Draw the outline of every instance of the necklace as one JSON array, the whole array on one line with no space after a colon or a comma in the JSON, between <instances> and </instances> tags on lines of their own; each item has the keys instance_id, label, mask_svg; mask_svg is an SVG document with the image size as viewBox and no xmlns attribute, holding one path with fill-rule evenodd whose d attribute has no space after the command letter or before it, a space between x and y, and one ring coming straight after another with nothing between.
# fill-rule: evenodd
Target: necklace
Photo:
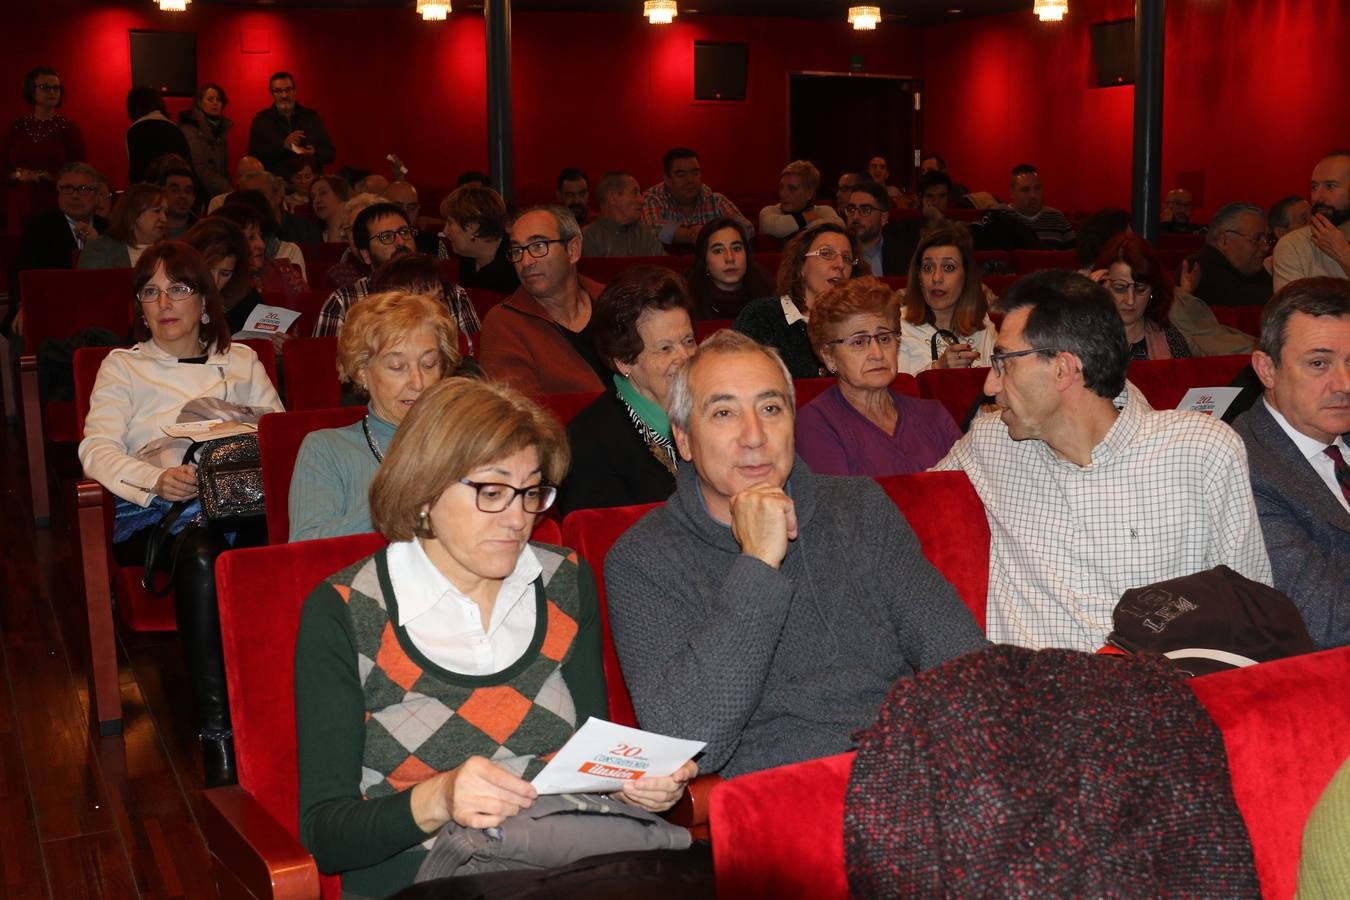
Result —
<instances>
[{"instance_id":1,"label":"necklace","mask_svg":"<svg viewBox=\"0 0 1350 900\"><path fill-rule=\"evenodd\" d=\"M371 433L368 422L369 417L368 415L362 418L363 430L368 446L378 463L382 463L384 457L383 452Z\"/></svg>"}]
</instances>

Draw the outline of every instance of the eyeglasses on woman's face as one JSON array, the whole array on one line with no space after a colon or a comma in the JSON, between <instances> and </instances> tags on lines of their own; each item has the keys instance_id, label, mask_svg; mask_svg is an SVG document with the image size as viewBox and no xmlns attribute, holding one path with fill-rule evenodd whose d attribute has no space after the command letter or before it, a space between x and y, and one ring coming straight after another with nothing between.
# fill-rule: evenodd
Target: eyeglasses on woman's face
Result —
<instances>
[{"instance_id":1,"label":"eyeglasses on woman's face","mask_svg":"<svg viewBox=\"0 0 1350 900\"><path fill-rule=\"evenodd\" d=\"M845 252L841 252L830 246L823 246L817 249L812 250L804 254L805 257L818 257L827 262L832 262L837 259L841 259L845 265L852 266L856 264L857 260L851 253Z\"/></svg>"},{"instance_id":2,"label":"eyeglasses on woman's face","mask_svg":"<svg viewBox=\"0 0 1350 900\"><path fill-rule=\"evenodd\" d=\"M198 293L196 289L184 283L173 283L162 289L155 285L146 284L136 294L137 299L140 303L148 305L157 303L165 296L174 304L182 302Z\"/></svg>"},{"instance_id":3,"label":"eyeglasses on woman's face","mask_svg":"<svg viewBox=\"0 0 1350 900\"><path fill-rule=\"evenodd\" d=\"M498 513L507 509L514 501L517 496L521 496L524 513L535 514L545 512L551 507L557 496L557 486L546 482L519 488L508 484L492 482L477 482L462 478L459 483L476 489L476 506L483 513Z\"/></svg>"},{"instance_id":4,"label":"eyeglasses on woman's face","mask_svg":"<svg viewBox=\"0 0 1350 900\"><path fill-rule=\"evenodd\" d=\"M872 342L876 342L878 348L883 351L888 350L897 341L897 333L893 331L882 331L874 333L860 333L829 341L828 343L841 346L851 351L859 353L865 353Z\"/></svg>"}]
</instances>

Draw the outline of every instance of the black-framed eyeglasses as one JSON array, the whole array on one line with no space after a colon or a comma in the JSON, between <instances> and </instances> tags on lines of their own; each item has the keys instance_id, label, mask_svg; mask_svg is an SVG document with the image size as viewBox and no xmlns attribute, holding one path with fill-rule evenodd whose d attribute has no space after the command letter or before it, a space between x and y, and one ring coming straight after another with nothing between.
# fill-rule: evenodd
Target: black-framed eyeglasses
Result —
<instances>
[{"instance_id":1,"label":"black-framed eyeglasses","mask_svg":"<svg viewBox=\"0 0 1350 900\"><path fill-rule=\"evenodd\" d=\"M882 211L879 207L869 204L858 205L850 204L843 207L842 210L846 215L850 215L860 214L866 216L870 216Z\"/></svg>"},{"instance_id":2,"label":"black-framed eyeglasses","mask_svg":"<svg viewBox=\"0 0 1350 900\"><path fill-rule=\"evenodd\" d=\"M406 241L412 241L417 233L417 229L410 226L405 226L400 228L380 232L371 236L371 240L380 242L381 244L388 245L394 244L398 238L402 238Z\"/></svg>"},{"instance_id":3,"label":"black-framed eyeglasses","mask_svg":"<svg viewBox=\"0 0 1350 900\"><path fill-rule=\"evenodd\" d=\"M841 345L850 350L861 353L867 351L871 343L875 341L879 349L883 351L887 350L896 343L897 336L896 332L890 330L873 333L861 333L850 335L846 337L829 341L829 344Z\"/></svg>"},{"instance_id":4,"label":"black-framed eyeglasses","mask_svg":"<svg viewBox=\"0 0 1350 900\"><path fill-rule=\"evenodd\" d=\"M1153 287L1148 283L1107 280L1107 287L1111 292L1121 296L1131 293L1138 298L1147 300L1152 295Z\"/></svg>"},{"instance_id":5,"label":"black-framed eyeglasses","mask_svg":"<svg viewBox=\"0 0 1350 900\"><path fill-rule=\"evenodd\" d=\"M996 375L1002 376L1006 370L1006 360L1036 354L1051 354L1064 352L1057 348L1032 348L1023 350L991 354L989 358L991 367Z\"/></svg>"},{"instance_id":6,"label":"black-framed eyeglasses","mask_svg":"<svg viewBox=\"0 0 1350 900\"><path fill-rule=\"evenodd\" d=\"M90 194L95 193L98 189L97 185L87 184L82 184L78 185L72 184L64 184L57 187L58 192L65 194Z\"/></svg>"},{"instance_id":7,"label":"black-framed eyeglasses","mask_svg":"<svg viewBox=\"0 0 1350 900\"><path fill-rule=\"evenodd\" d=\"M1237 235L1257 245L1268 244L1272 242L1273 236L1268 233L1262 233L1255 235L1248 235L1235 229L1225 229L1226 233Z\"/></svg>"},{"instance_id":8,"label":"black-framed eyeglasses","mask_svg":"<svg viewBox=\"0 0 1350 900\"><path fill-rule=\"evenodd\" d=\"M547 255L552 244L566 244L567 240L559 239L538 239L523 245L511 246L507 252L508 259L513 263L520 261L527 250L532 258L542 258Z\"/></svg>"},{"instance_id":9,"label":"black-framed eyeglasses","mask_svg":"<svg viewBox=\"0 0 1350 900\"><path fill-rule=\"evenodd\" d=\"M534 514L545 512L551 507L557 496L557 485L545 482L520 488L507 484L490 482L477 482L462 478L459 483L475 489L477 509L486 513L497 513L506 510L514 501L517 496L521 497L524 512Z\"/></svg>"},{"instance_id":10,"label":"black-framed eyeglasses","mask_svg":"<svg viewBox=\"0 0 1350 900\"><path fill-rule=\"evenodd\" d=\"M831 262L836 259L840 259L847 265L852 266L856 264L858 260L851 253L845 252L841 252L832 247L826 246L808 252L803 255L806 257L818 257L827 262Z\"/></svg>"},{"instance_id":11,"label":"black-framed eyeglasses","mask_svg":"<svg viewBox=\"0 0 1350 900\"><path fill-rule=\"evenodd\" d=\"M60 92L64 90L63 85L56 83L38 83L34 86L40 90L55 92Z\"/></svg>"},{"instance_id":12,"label":"black-framed eyeglasses","mask_svg":"<svg viewBox=\"0 0 1350 900\"><path fill-rule=\"evenodd\" d=\"M167 296L172 303L177 304L189 298L197 293L196 289L184 283L174 283L163 289L153 285L145 285L136 294L138 301L143 304L151 304L159 302L162 296Z\"/></svg>"}]
</instances>

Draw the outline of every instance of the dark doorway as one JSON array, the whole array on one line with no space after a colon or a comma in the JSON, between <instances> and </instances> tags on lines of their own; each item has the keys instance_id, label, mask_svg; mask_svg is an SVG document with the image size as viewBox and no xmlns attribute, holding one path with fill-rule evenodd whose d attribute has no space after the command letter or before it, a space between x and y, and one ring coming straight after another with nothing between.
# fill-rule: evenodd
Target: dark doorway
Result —
<instances>
[{"instance_id":1,"label":"dark doorway","mask_svg":"<svg viewBox=\"0 0 1350 900\"><path fill-rule=\"evenodd\" d=\"M912 192L918 171L914 155L920 136L920 113L915 108L915 97L922 84L914 79L883 76L803 73L790 75L790 157L812 160L822 172L821 197L833 198L839 175L846 171L864 171L869 158L880 155L888 161L890 184Z\"/></svg>"}]
</instances>

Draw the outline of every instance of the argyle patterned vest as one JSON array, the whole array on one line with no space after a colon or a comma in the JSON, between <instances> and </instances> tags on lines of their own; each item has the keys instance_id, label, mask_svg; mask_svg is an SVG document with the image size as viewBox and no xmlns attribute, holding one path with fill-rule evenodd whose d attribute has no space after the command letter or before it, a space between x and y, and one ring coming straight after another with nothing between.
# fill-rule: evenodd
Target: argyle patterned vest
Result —
<instances>
[{"instance_id":1,"label":"argyle patterned vest","mask_svg":"<svg viewBox=\"0 0 1350 900\"><path fill-rule=\"evenodd\" d=\"M458 766L469 756L480 755L529 780L577 729L575 706L560 669L572 653L578 628L578 568L575 554L562 548L531 544L544 569L533 594L522 601L542 604L532 644L515 664L490 676L464 676L436 667L418 652L402 629L393 626L386 601L389 588L383 552L332 577L330 582L349 607L367 713L361 791L369 799L403 791L438 773Z\"/></svg>"}]
</instances>

